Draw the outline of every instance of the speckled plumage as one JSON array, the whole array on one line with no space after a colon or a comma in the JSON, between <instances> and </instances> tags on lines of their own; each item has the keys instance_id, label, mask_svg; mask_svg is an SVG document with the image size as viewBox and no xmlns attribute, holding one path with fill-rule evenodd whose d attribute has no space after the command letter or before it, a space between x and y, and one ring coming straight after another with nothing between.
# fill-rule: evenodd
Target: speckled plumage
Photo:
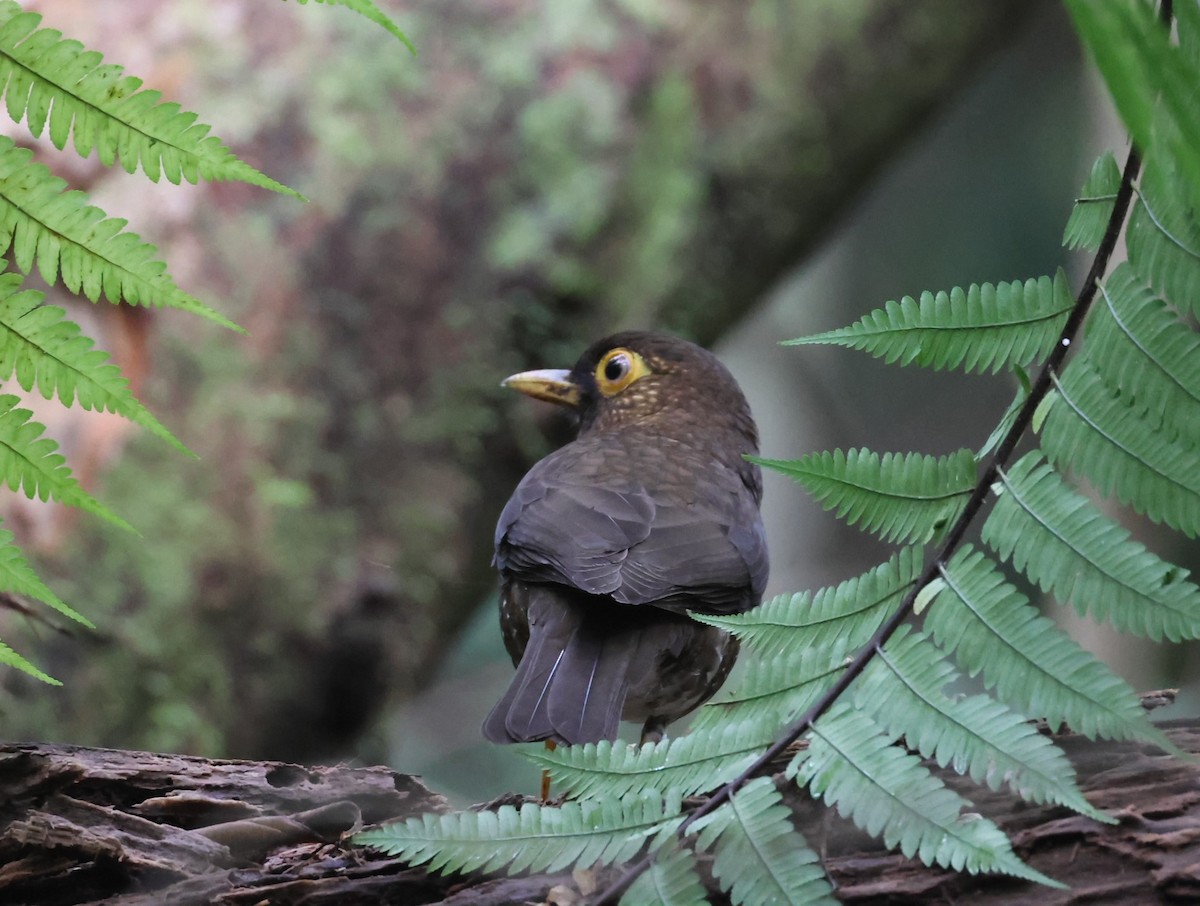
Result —
<instances>
[{"instance_id":1,"label":"speckled plumage","mask_svg":"<svg viewBox=\"0 0 1200 906\"><path fill-rule=\"evenodd\" d=\"M505 643L519 669L513 683L484 723L485 736L497 743L546 739L572 744L614 737L620 718L644 722L644 737L649 738L714 694L736 658L736 642L721 631L689 619L685 611L734 614L760 602L769 568L760 514L761 475L743 456L757 452L757 433L749 408L733 377L711 353L672 336L632 331L603 339L585 351L566 379L578 390L579 437L538 462L519 484L497 522L495 560L502 577L501 620ZM595 373L605 354L616 347L632 350L649 366L649 373L610 396L602 392Z\"/></svg>"}]
</instances>

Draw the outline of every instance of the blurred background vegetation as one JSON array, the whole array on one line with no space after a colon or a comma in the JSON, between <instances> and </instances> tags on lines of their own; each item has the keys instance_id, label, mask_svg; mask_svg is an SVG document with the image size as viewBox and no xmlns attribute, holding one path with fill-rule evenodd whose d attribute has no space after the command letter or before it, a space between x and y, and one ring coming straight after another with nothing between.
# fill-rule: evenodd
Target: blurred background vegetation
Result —
<instances>
[{"instance_id":1,"label":"blurred background vegetation","mask_svg":"<svg viewBox=\"0 0 1200 906\"><path fill-rule=\"evenodd\" d=\"M741 380L759 419L765 456L784 458L835 446L942 453L981 444L1014 392L1004 381L895 370L853 352L777 346L779 341L845 324L892 298L971 282L1011 280L1085 266L1063 255L1060 232L1094 156L1124 139L1059 7L1016 0L859 0L660 2L649 0L417 0L381 3L419 47L414 59L389 34L342 10L240 0L41 0L23 4L200 115L245 160L310 197L307 205L242 185L160 186L38 147L44 159L158 246L180 284L249 329L243 338L181 313L77 306L136 383L143 401L201 458L194 462L107 416L35 407L83 478L141 537L6 494L3 517L57 593L100 625L90 634L5 613L0 634L67 685L49 689L12 670L0 678L0 720L5 738L301 761L365 760L420 774L461 802L533 786L536 773L512 751L483 744L478 725L511 672L496 627L491 528L507 494L529 464L566 435L557 415L498 389L500 377L525 367L568 367L587 341L624 326L663 326L714 346ZM765 506L774 567L768 594L815 588L862 572L888 555L883 546L838 524L779 475L768 475ZM1080 622L1072 630L1140 689L1196 681L1182 650L1120 640ZM1197 550L1168 550L1142 533L1164 556L1194 567Z\"/></svg>"}]
</instances>

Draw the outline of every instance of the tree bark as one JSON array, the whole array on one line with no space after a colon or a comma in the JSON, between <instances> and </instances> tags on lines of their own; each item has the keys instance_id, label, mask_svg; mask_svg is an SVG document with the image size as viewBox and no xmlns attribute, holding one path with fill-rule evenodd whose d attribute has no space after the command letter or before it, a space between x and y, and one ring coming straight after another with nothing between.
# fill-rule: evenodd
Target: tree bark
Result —
<instances>
[{"instance_id":1,"label":"tree bark","mask_svg":"<svg viewBox=\"0 0 1200 906\"><path fill-rule=\"evenodd\" d=\"M439 877L344 842L360 825L446 809L445 801L412 777L379 768L309 768L273 762L213 761L191 757L31 744L0 745L0 899L9 902L130 906L156 903L297 904L442 904L446 906L489 906L517 902L576 903L619 875L620 867L555 875ZM840 819L799 796L792 796L798 828L822 852L840 901L864 906L950 902L1033 904L1197 902L1200 892L1200 766L1138 743L1094 742L1067 733L1056 738L1076 767L1080 786L1090 802L1119 820L1114 826L1101 824L1058 807L1037 806L964 784L962 792L1009 834L1016 850L1030 865L1070 886L1062 892L1003 877L958 875L891 854ZM1167 736L1186 753L1200 755L1200 720L1164 723Z\"/></svg>"}]
</instances>

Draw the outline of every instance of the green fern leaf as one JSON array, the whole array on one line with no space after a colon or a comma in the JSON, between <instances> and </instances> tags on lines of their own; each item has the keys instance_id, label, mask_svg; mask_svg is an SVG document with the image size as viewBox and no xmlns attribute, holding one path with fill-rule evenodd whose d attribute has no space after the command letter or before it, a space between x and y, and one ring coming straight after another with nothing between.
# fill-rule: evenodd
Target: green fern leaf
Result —
<instances>
[{"instance_id":1,"label":"green fern leaf","mask_svg":"<svg viewBox=\"0 0 1200 906\"><path fill-rule=\"evenodd\" d=\"M813 593L807 592L780 595L747 612L728 616L716 616L692 613L694 619L726 629L736 635L745 651L772 655L840 644L851 650L864 644L894 611L919 575L923 566L923 553L920 547L908 547L862 575Z\"/></svg>"},{"instance_id":2,"label":"green fern leaf","mask_svg":"<svg viewBox=\"0 0 1200 906\"><path fill-rule=\"evenodd\" d=\"M814 726L808 751L799 753L787 770L801 786L806 786L871 836L881 837L888 848L898 848L907 857L917 856L924 864L974 872L998 872L1056 887L1063 886L1019 861L1004 833L989 819L962 813L969 803L952 791L922 765L920 758L895 746L865 714L842 702L834 705Z\"/></svg>"},{"instance_id":3,"label":"green fern leaf","mask_svg":"<svg viewBox=\"0 0 1200 906\"><path fill-rule=\"evenodd\" d=\"M13 533L0 528L0 591L13 593L43 602L67 617L89 628L95 628L93 623L61 600L39 579L24 557L21 551L13 542Z\"/></svg>"},{"instance_id":4,"label":"green fern leaf","mask_svg":"<svg viewBox=\"0 0 1200 906\"><path fill-rule=\"evenodd\" d=\"M849 327L790 341L786 345L831 344L862 350L885 361L930 366L936 369L961 367L968 371L982 373L1041 360L1054 345L1074 303L1061 269L1055 276L1009 283L972 285L965 291L958 287L949 292L923 293L919 302L910 297L887 302L884 308L873 312Z\"/></svg>"},{"instance_id":5,"label":"green fern leaf","mask_svg":"<svg viewBox=\"0 0 1200 906\"><path fill-rule=\"evenodd\" d=\"M62 686L61 682L38 668L32 663L12 649L0 640L0 664L18 669L39 680L50 685Z\"/></svg>"},{"instance_id":6,"label":"green fern leaf","mask_svg":"<svg viewBox=\"0 0 1200 906\"><path fill-rule=\"evenodd\" d=\"M939 536L957 519L976 482L976 460L972 451L964 449L944 457L924 456L914 453L880 455L865 449L853 449L847 452L839 450L811 454L796 460L787 461L752 458L755 462L783 473L799 482L828 511L836 508L838 517L880 536L885 542L924 543Z\"/></svg>"},{"instance_id":7,"label":"green fern leaf","mask_svg":"<svg viewBox=\"0 0 1200 906\"><path fill-rule=\"evenodd\" d=\"M19 401L15 395L0 395L0 478L13 490L23 489L29 498L50 499L85 510L123 528L133 531L132 527L85 492L72 476L53 439L41 437L45 427L30 420L30 410L15 408Z\"/></svg>"},{"instance_id":8,"label":"green fern leaf","mask_svg":"<svg viewBox=\"0 0 1200 906\"><path fill-rule=\"evenodd\" d=\"M1080 37L1091 52L1117 109L1139 146L1144 148L1149 146L1155 102L1155 93L1151 78L1144 70L1144 61L1129 38L1129 29L1146 30L1156 27L1152 12L1145 8L1119 12L1114 9L1119 4L1097 4L1084 0L1065 0Z\"/></svg>"},{"instance_id":9,"label":"green fern leaf","mask_svg":"<svg viewBox=\"0 0 1200 906\"><path fill-rule=\"evenodd\" d=\"M622 906L643 906L647 904L660 904L664 906L708 906L707 893L696 870L695 859L690 850L678 849L659 858L642 874L633 883L619 901Z\"/></svg>"},{"instance_id":10,"label":"green fern leaf","mask_svg":"<svg viewBox=\"0 0 1200 906\"><path fill-rule=\"evenodd\" d=\"M1106 151L1096 161L1073 208L1064 231L1063 245L1070 249L1085 248L1093 251L1099 246L1112 213L1121 178L1121 172L1111 151Z\"/></svg>"},{"instance_id":11,"label":"green fern leaf","mask_svg":"<svg viewBox=\"0 0 1200 906\"><path fill-rule=\"evenodd\" d=\"M709 702L697 712L692 722L693 733L710 732L716 727L727 724L761 728L749 734L752 739L759 740L765 731L769 739L773 732L812 704L841 674L853 649L847 647L844 641L839 640L808 650L784 650L769 656L763 653L746 661L747 669L735 687L724 689L718 698Z\"/></svg>"},{"instance_id":12,"label":"green fern leaf","mask_svg":"<svg viewBox=\"0 0 1200 906\"><path fill-rule=\"evenodd\" d=\"M924 627L940 647L953 654L957 662L971 677L982 673L985 685L1007 704L1029 717L1043 717L1054 731L1066 724L1090 738L1141 739L1175 751L1164 735L1149 722L1136 694L1126 683L1034 609L983 554L966 545L942 568L943 588L930 607Z\"/></svg>"},{"instance_id":13,"label":"green fern leaf","mask_svg":"<svg viewBox=\"0 0 1200 906\"><path fill-rule=\"evenodd\" d=\"M549 772L555 788L576 798L599 796L622 796L641 790L656 790L662 795L675 788L684 796L713 789L736 776L773 740L776 724L764 722L733 722L723 719L712 725L708 732L696 733L639 746L629 745L619 740L558 747L551 751L539 745L523 751L524 755Z\"/></svg>"},{"instance_id":14,"label":"green fern leaf","mask_svg":"<svg viewBox=\"0 0 1200 906\"><path fill-rule=\"evenodd\" d=\"M1193 67L1200 68L1200 8L1184 3L1173 9L1176 18L1180 48Z\"/></svg>"},{"instance_id":15,"label":"green fern leaf","mask_svg":"<svg viewBox=\"0 0 1200 906\"><path fill-rule=\"evenodd\" d=\"M441 873L504 870L513 875L525 871L559 871L575 863L587 865L628 861L648 846L653 851L672 838L682 820L680 796L650 794L646 796L567 802L557 808L526 803L519 810L506 804L496 811L458 812L407 819L354 835L353 842L403 858L413 865L427 864L428 870Z\"/></svg>"},{"instance_id":16,"label":"green fern leaf","mask_svg":"<svg viewBox=\"0 0 1200 906\"><path fill-rule=\"evenodd\" d=\"M982 539L999 555L1061 601L1072 604L1081 614L1110 622L1119 630L1160 640L1164 636L1173 641L1200 638L1200 588L1186 580L1187 571L1161 560L1128 537L1129 533L1101 513L1088 499L1068 488L1036 452L1031 452L1000 476L1001 494L983 529Z\"/></svg>"},{"instance_id":17,"label":"green fern leaf","mask_svg":"<svg viewBox=\"0 0 1200 906\"><path fill-rule=\"evenodd\" d=\"M1200 531L1200 449L1169 433L1157 430L1156 423L1129 404L1131 400L1106 385L1100 373L1084 357L1072 361L1061 377L1053 376L1055 393L1044 402L1045 418L1041 428L1043 449L1055 465L1086 477L1105 495L1115 493L1118 499L1156 522L1164 523L1192 538Z\"/></svg>"},{"instance_id":18,"label":"green fern leaf","mask_svg":"<svg viewBox=\"0 0 1200 906\"><path fill-rule=\"evenodd\" d=\"M124 229L125 220L104 217L102 210L86 204L86 194L76 191L63 191L66 182L52 175L46 167L31 161L32 153L0 135L0 253L11 248L17 268L30 274L36 264L45 282L53 285L61 275L62 283L74 293L80 293L95 303L102 295L111 302L125 301L134 304L180 308L236 330L240 328L195 298L181 291L166 273L164 263L154 260L155 248Z\"/></svg>"},{"instance_id":19,"label":"green fern leaf","mask_svg":"<svg viewBox=\"0 0 1200 906\"><path fill-rule=\"evenodd\" d=\"M411 53L416 54L415 48L403 31L370 0L313 0L318 4L340 5L349 8L388 31L408 49ZM310 0L296 0L301 5L306 5Z\"/></svg>"},{"instance_id":20,"label":"green fern leaf","mask_svg":"<svg viewBox=\"0 0 1200 906\"><path fill-rule=\"evenodd\" d=\"M1084 353L1103 375L1106 383L1133 398L1139 409L1147 412L1151 419L1177 432L1194 445L1200 444L1200 336L1174 317L1170 309L1142 284L1127 264L1121 264L1100 288L1100 295L1089 319Z\"/></svg>"},{"instance_id":21,"label":"green fern leaf","mask_svg":"<svg viewBox=\"0 0 1200 906\"><path fill-rule=\"evenodd\" d=\"M1200 314L1200 220L1195 209L1188 205L1187 183L1173 170L1173 161L1160 154L1151 154L1140 182L1138 200L1132 211L1127 230L1127 247L1130 266L1139 276L1176 305L1195 314Z\"/></svg>"},{"instance_id":22,"label":"green fern leaf","mask_svg":"<svg viewBox=\"0 0 1200 906\"><path fill-rule=\"evenodd\" d=\"M987 458L999 445L1012 429L1032 389L1032 385L1026 370L1016 365L1013 370L1014 375L1017 379L1018 387L1013 399L1002 416L998 421L982 447L974 453L977 464Z\"/></svg>"},{"instance_id":23,"label":"green fern leaf","mask_svg":"<svg viewBox=\"0 0 1200 906\"><path fill-rule=\"evenodd\" d=\"M182 110L177 103L160 103L161 92L141 89L141 79L123 75L123 67L102 63L102 56L52 29L38 29L42 16L25 11L13 0L0 0L0 79L9 116L17 123L24 117L32 134L39 137L48 124L50 139L61 151L71 134L80 157L87 157L94 148L105 167L117 161L130 174L139 166L153 182L163 175L168 181L237 180L303 199L299 194L241 161L191 113Z\"/></svg>"},{"instance_id":24,"label":"green fern leaf","mask_svg":"<svg viewBox=\"0 0 1200 906\"><path fill-rule=\"evenodd\" d=\"M1093 54L1119 112L1138 147L1153 157L1164 148L1177 161L1185 178L1184 189L1192 192L1193 201L1200 201L1200 105L1195 86L1200 83L1200 68L1186 51L1170 43L1170 31L1156 17L1151 5L1144 3L1094 3L1087 0L1067 0L1078 31ZM1193 14L1190 10L1179 17L1181 34L1189 31Z\"/></svg>"},{"instance_id":25,"label":"green fern leaf","mask_svg":"<svg viewBox=\"0 0 1200 906\"><path fill-rule=\"evenodd\" d=\"M735 904L830 904L836 906L837 902L817 856L791 825L791 816L771 778L763 777L749 782L725 805L695 823L698 849L714 849L713 874Z\"/></svg>"},{"instance_id":26,"label":"green fern leaf","mask_svg":"<svg viewBox=\"0 0 1200 906\"><path fill-rule=\"evenodd\" d=\"M1072 765L1059 748L1037 731L1035 726L988 695L950 698L943 690L962 678L923 634L901 627L855 685L855 703L894 738L903 737L908 745L943 768L949 766L996 791L1005 783L1026 800L1042 803L1057 803L1098 820L1113 823L1108 816L1092 807L1077 789Z\"/></svg>"},{"instance_id":27,"label":"green fern leaf","mask_svg":"<svg viewBox=\"0 0 1200 906\"><path fill-rule=\"evenodd\" d=\"M136 400L116 365L112 364L107 353L95 348L91 339L83 335L76 324L66 319L61 308L40 305L43 295L33 291L18 292L22 278L15 274L0 273L0 381L14 374L21 387L28 392L35 389L48 400L56 396L67 407L77 399L82 408L115 412L146 428L184 453L191 452Z\"/></svg>"}]
</instances>

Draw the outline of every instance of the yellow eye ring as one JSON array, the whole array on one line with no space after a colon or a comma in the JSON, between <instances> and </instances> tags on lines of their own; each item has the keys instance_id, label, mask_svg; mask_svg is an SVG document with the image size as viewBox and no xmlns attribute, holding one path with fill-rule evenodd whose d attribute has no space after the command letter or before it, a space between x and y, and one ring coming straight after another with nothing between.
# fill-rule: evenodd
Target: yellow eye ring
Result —
<instances>
[{"instance_id":1,"label":"yellow eye ring","mask_svg":"<svg viewBox=\"0 0 1200 906\"><path fill-rule=\"evenodd\" d=\"M639 354L627 348L619 347L607 352L600 360L595 370L594 374L598 389L606 397L610 397L624 390L639 379L650 373L650 368Z\"/></svg>"}]
</instances>

